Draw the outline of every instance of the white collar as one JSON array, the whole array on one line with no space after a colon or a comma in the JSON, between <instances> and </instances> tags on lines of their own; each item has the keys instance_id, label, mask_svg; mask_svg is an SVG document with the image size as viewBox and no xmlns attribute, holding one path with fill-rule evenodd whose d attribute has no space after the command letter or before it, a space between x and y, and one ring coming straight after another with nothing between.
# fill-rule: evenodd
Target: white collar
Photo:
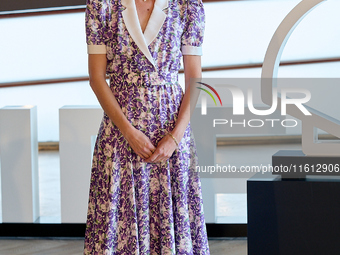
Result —
<instances>
[{"instance_id":1,"label":"white collar","mask_svg":"<svg viewBox=\"0 0 340 255\"><path fill-rule=\"evenodd\" d=\"M161 29L166 18L166 14L162 11L168 7L168 0L156 0L154 6L153 10L145 30L143 35L139 21L137 12L135 2L134 0L122 0L122 5L127 8L122 12L124 22L130 35L135 42L139 48L147 58L154 66L156 69L156 65L154 60L152 57L148 47L151 43L156 37Z\"/></svg>"}]
</instances>

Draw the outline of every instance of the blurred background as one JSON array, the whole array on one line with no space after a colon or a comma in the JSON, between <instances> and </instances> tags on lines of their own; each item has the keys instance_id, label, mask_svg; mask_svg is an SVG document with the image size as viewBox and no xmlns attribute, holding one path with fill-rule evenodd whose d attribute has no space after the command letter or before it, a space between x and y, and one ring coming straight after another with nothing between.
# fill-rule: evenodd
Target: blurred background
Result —
<instances>
[{"instance_id":1,"label":"blurred background","mask_svg":"<svg viewBox=\"0 0 340 255\"><path fill-rule=\"evenodd\" d=\"M85 38L84 11L85 5L80 1L65 0L38 4L34 1L2 1L0 5L0 108L9 105L36 105L38 109L39 171L40 175L41 222L60 223L60 188L58 148L59 136L59 108L66 105L99 105L88 83L87 58ZM267 48L276 29L284 18L300 1L298 0L229 1L204 0L206 15L206 27L202 61L203 77L222 78L260 78L262 65ZM340 9L340 1L328 0L311 12L300 24L293 33L284 50L279 71L279 78L340 78L340 21L338 13ZM272 137L239 136L232 139L219 139L217 145L217 164L230 163L237 165L267 164L271 162L271 155L281 148L296 149L301 147L301 129L297 128L286 136ZM245 180L232 180L234 186L229 193L217 193L215 199L216 208L215 223L232 224L247 224ZM327 103L327 96L323 95L324 101L319 101L325 111L339 108L339 102ZM328 91L329 95L339 95L340 87L334 86ZM183 73L179 77L183 85ZM319 93L315 86L313 94Z\"/></svg>"}]
</instances>

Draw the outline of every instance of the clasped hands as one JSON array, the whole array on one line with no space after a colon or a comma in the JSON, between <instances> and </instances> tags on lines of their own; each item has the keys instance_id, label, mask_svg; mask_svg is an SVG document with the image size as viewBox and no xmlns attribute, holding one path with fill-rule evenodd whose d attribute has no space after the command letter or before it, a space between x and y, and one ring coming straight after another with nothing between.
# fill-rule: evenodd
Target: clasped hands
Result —
<instances>
[{"instance_id":1,"label":"clasped hands","mask_svg":"<svg viewBox=\"0 0 340 255\"><path fill-rule=\"evenodd\" d=\"M177 147L176 143L172 137L168 134L163 137L158 143L156 147L152 144L150 140L144 133L139 130L135 130L135 131L131 138L127 139L131 147L137 155L138 155L147 163L155 163L164 162L169 159Z\"/></svg>"}]
</instances>

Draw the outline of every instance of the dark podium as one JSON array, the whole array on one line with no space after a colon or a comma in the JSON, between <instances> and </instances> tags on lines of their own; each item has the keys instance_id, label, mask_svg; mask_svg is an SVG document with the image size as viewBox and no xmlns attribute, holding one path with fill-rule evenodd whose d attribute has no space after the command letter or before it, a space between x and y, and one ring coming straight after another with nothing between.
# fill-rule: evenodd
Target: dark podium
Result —
<instances>
[{"instance_id":1,"label":"dark podium","mask_svg":"<svg viewBox=\"0 0 340 255\"><path fill-rule=\"evenodd\" d=\"M295 175L291 173L284 172L280 175L265 174L257 174L247 181L248 229L248 255L318 255L323 254L327 255L340 254L340 173L333 170L328 172L311 171L314 164L323 164L335 166L340 163L340 158L317 157L307 157L298 151L280 151L273 156L273 166L289 166L293 164L302 165L307 164L308 173L299 173Z\"/></svg>"}]
</instances>

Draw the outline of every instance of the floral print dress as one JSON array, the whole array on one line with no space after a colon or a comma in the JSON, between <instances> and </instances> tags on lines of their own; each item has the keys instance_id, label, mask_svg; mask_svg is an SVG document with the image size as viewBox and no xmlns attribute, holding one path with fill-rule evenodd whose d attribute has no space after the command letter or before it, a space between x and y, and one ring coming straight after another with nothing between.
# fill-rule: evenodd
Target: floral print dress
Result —
<instances>
[{"instance_id":1,"label":"floral print dress","mask_svg":"<svg viewBox=\"0 0 340 255\"><path fill-rule=\"evenodd\" d=\"M180 254L204 255L209 254L209 250L204 217L200 178L194 167L198 164L194 141L189 124L179 145L168 161L160 163L144 163L141 159L131 148L119 130L104 112L95 147L91 179L84 254L140 255L155 254L169 255ZM167 132L174 129L183 95L182 89L178 81L178 72L182 55L201 55L205 19L203 5L200 0L155 0L154 7L145 31L141 31L134 0L87 0L86 19L86 33L89 54L107 54L107 73L110 78L110 87L125 115L132 125L146 134L155 146Z\"/></svg>"}]
</instances>

